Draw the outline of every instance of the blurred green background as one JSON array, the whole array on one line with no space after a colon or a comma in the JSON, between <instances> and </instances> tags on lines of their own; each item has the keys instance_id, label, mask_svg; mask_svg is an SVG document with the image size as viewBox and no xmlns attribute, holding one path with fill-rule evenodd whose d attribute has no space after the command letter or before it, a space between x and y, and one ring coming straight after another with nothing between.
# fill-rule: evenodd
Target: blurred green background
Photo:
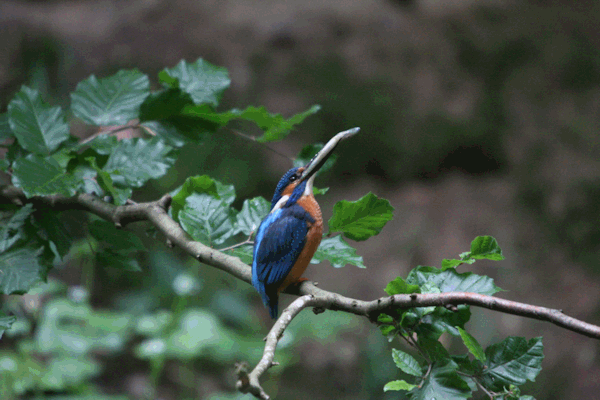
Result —
<instances>
[{"instance_id":1,"label":"blurred green background","mask_svg":"<svg viewBox=\"0 0 600 400\"><path fill-rule=\"evenodd\" d=\"M51 103L65 105L78 82L91 74L104 77L122 68L136 67L153 76L164 67L200 57L228 69L233 82L220 109L260 104L286 117L320 103L323 108L281 142L269 146L291 158L306 144L325 140L348 127L361 126L361 134L340 146L338 163L316 183L332 189L319 199L326 220L335 202L342 199L355 200L370 190L392 202L396 216L375 239L355 244L368 269L334 269L328 264L312 266L305 275L327 289L364 300L380 297L387 282L417 265L435 265L466 250L475 235L494 235L507 258L496 266L478 262L473 272L492 276L504 290L500 297L563 310L567 314L596 324L600 323L600 41L597 31L600 7L597 1L419 0L222 1L94 0L86 1L0 1L0 113L23 83L40 89ZM106 394L123 394L133 399L242 399L234 390L233 362L258 360L270 321L252 288L145 237L144 242L154 251L140 260L144 273L125 273L94 267L87 242L79 243L67 263L51 274L57 280L32 295L7 297L2 300L37 316L37 324L23 326L0 341L0 366L3 350L43 345L48 352L80 345L89 360L77 368L77 377L49 373L46 387L71 387L85 394L90 382ZM383 384L399 375L391 360L388 342L365 320L332 312L317 315L307 312L295 320L276 358L283 362L264 377L264 388L281 399L398 399L398 393L382 393ZM523 390L539 399L593 399L600 393L599 342L541 322L474 309L470 332L485 346L511 335L544 337L546 357L538 381ZM291 166L289 159L224 129L202 145L186 147L168 175L133 196L138 202L157 198L181 184L187 176L205 173L236 188L238 209L245 198L261 195L269 199L280 176ZM153 356L153 331L171 317L155 310L182 313L187 324L172 329L166 364L159 366ZM118 330L121 313L152 316L147 322ZM79 315L65 327L52 320L59 313ZM195 351L179 352L175 343L183 337ZM73 134L83 137L92 133L74 121ZM93 288L88 298L75 290L74 284ZM251 135L259 135L255 128L241 125L234 128ZM77 336L77 325L97 329ZM70 213L65 218L80 222L82 214ZM70 364L68 356L52 362ZM134 226L143 237L146 227ZM89 347L84 338L96 337Z\"/></svg>"}]
</instances>

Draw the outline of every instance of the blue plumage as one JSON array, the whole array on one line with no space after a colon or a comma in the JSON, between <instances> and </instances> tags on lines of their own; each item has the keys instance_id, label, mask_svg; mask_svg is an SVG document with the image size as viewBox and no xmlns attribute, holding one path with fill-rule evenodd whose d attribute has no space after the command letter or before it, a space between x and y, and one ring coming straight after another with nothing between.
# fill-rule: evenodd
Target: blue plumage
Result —
<instances>
[{"instance_id":1,"label":"blue plumage","mask_svg":"<svg viewBox=\"0 0 600 400\"><path fill-rule=\"evenodd\" d=\"M283 207L272 212L263 220L257 232L254 250L254 256L252 268L252 284L260 294L265 305L269 309L269 313L272 318L276 318L278 313L278 289L293 267L300 253L305 246L309 223L316 222L302 207L295 203L288 206L289 201ZM277 202L274 195L274 202L272 208Z\"/></svg>"}]
</instances>

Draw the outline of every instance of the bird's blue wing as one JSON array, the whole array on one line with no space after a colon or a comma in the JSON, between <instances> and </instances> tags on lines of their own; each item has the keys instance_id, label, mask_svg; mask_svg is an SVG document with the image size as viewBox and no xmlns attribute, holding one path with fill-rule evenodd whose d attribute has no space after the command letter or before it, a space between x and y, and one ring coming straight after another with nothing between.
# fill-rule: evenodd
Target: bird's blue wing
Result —
<instances>
[{"instance_id":1,"label":"bird's blue wing","mask_svg":"<svg viewBox=\"0 0 600 400\"><path fill-rule=\"evenodd\" d=\"M262 222L256 235L252 271L252 283L261 295L265 304L270 310L272 318L277 315L277 290L288 275L305 245L309 222L315 221L301 206L295 205L290 207L277 210L267 216Z\"/></svg>"}]
</instances>

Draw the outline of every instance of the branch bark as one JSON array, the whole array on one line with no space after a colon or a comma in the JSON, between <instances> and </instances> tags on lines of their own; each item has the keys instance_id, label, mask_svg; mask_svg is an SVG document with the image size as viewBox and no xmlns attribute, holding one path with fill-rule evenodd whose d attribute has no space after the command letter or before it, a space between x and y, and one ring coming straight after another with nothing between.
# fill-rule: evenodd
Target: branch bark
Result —
<instances>
[{"instance_id":1,"label":"branch bark","mask_svg":"<svg viewBox=\"0 0 600 400\"><path fill-rule=\"evenodd\" d=\"M285 309L268 334L262 359L249 374L242 368L238 375L238 389L244 392L249 392L261 399L269 398L260 385L258 378L272 366L276 347L281 336L293 318L306 307L312 307L346 312L367 317L373 322L381 312L414 307L471 305L506 313L549 322L558 326L595 339L600 339L600 326L593 325L565 315L559 310L530 305L481 294L462 292L449 292L437 294L423 294L397 295L366 301L345 297L339 294L320 289L310 282L306 281L298 285L289 287L286 292L295 295L301 296ZM167 194L157 201L151 202L118 206L107 203L95 196L88 194L81 194L71 197L56 195L26 198L21 189L12 186L0 187L0 204L13 203L21 206L30 202L37 208L51 208L57 210L84 210L112 222L119 228L136 221L148 221L164 234L169 243L178 246L200 262L222 270L246 282L251 284L251 268L236 257L230 256L195 241L168 215L167 211L172 198Z\"/></svg>"}]
</instances>

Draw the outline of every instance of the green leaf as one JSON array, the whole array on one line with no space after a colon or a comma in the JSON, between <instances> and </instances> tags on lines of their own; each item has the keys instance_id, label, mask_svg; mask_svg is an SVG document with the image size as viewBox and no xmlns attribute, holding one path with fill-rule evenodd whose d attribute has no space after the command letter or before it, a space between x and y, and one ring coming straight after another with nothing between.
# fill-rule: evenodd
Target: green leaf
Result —
<instances>
[{"instance_id":1,"label":"green leaf","mask_svg":"<svg viewBox=\"0 0 600 400\"><path fill-rule=\"evenodd\" d=\"M406 353L396 349L392 349L392 355L394 362L399 369L408 374L414 376L419 377L423 375L421 368L417 360L410 355Z\"/></svg>"},{"instance_id":2,"label":"green leaf","mask_svg":"<svg viewBox=\"0 0 600 400\"><path fill-rule=\"evenodd\" d=\"M478 236L472 241L471 245L470 258L475 259L485 259L497 261L504 260L501 250L495 238L488 236Z\"/></svg>"},{"instance_id":3,"label":"green leaf","mask_svg":"<svg viewBox=\"0 0 600 400\"><path fill-rule=\"evenodd\" d=\"M187 197L185 205L179 213L179 221L183 229L196 240L208 245L220 244L235 234L232 214L228 204L221 200L207 194L202 194L194 193Z\"/></svg>"},{"instance_id":4,"label":"green leaf","mask_svg":"<svg viewBox=\"0 0 600 400\"><path fill-rule=\"evenodd\" d=\"M408 391L413 389L417 386L406 382L403 380L397 380L395 381L391 381L387 383L384 387L384 392L391 391L399 391L401 390Z\"/></svg>"},{"instance_id":5,"label":"green leaf","mask_svg":"<svg viewBox=\"0 0 600 400\"><path fill-rule=\"evenodd\" d=\"M454 259L443 259L442 262L442 271L446 270L447 269L454 268L462 264L472 264L476 261L473 259L460 260Z\"/></svg>"},{"instance_id":6,"label":"green leaf","mask_svg":"<svg viewBox=\"0 0 600 400\"><path fill-rule=\"evenodd\" d=\"M482 276L469 272L459 273L454 269L450 269L443 271L433 267L422 266L418 266L411 271L408 276L406 281L410 284L415 284L421 286L427 282L431 282L440 289L442 293L447 292L469 292L492 295L502 290L494 284L493 279L486 276Z\"/></svg>"},{"instance_id":7,"label":"green leaf","mask_svg":"<svg viewBox=\"0 0 600 400\"><path fill-rule=\"evenodd\" d=\"M94 220L89 226L90 234L97 240L105 244L113 251L123 253L129 253L133 251L145 251L146 249L142 242L136 234L130 231L122 229L118 229L112 224L106 221L100 220Z\"/></svg>"},{"instance_id":8,"label":"green leaf","mask_svg":"<svg viewBox=\"0 0 600 400\"><path fill-rule=\"evenodd\" d=\"M64 219L60 217L62 213L51 210L46 210L40 215L36 215L36 221L39 225L40 229L44 232L49 241L53 243L61 258L64 258L68 253L71 247L72 243L76 241L76 237L68 231Z\"/></svg>"},{"instance_id":9,"label":"green leaf","mask_svg":"<svg viewBox=\"0 0 600 400\"><path fill-rule=\"evenodd\" d=\"M51 360L47 368L46 373L42 376L41 381L44 389L49 390L55 390L59 391L71 387L82 384L91 378L98 375L102 370L99 363L91 359L65 356L58 357Z\"/></svg>"},{"instance_id":10,"label":"green leaf","mask_svg":"<svg viewBox=\"0 0 600 400\"><path fill-rule=\"evenodd\" d=\"M363 262L362 256L358 256L355 249L346 243L341 236L335 236L330 238L326 238L321 241L320 245L311 261L312 264L317 264L325 260L329 261L334 268L340 268L348 264L354 265L360 268L366 268Z\"/></svg>"},{"instance_id":11,"label":"green leaf","mask_svg":"<svg viewBox=\"0 0 600 400\"><path fill-rule=\"evenodd\" d=\"M51 107L43 102L37 90L22 86L21 89L15 96L8 106L9 125L17 140L22 147L30 152L42 155L48 155L57 149L60 144L69 138L69 127L65 120L65 117L60 107Z\"/></svg>"},{"instance_id":12,"label":"green leaf","mask_svg":"<svg viewBox=\"0 0 600 400\"><path fill-rule=\"evenodd\" d=\"M56 299L47 303L41 314L35 338L36 347L39 352L46 353L85 354L91 351L115 352L122 351L132 331L132 319L129 315L109 312L96 312L86 303L75 303L66 299Z\"/></svg>"},{"instance_id":13,"label":"green leaf","mask_svg":"<svg viewBox=\"0 0 600 400\"><path fill-rule=\"evenodd\" d=\"M197 309L189 309L182 315L177 328L167 339L167 354L176 358L186 360L200 354L209 347L218 345L222 345L226 338L222 335L223 329L219 321L213 314L203 310Z\"/></svg>"},{"instance_id":14,"label":"green leaf","mask_svg":"<svg viewBox=\"0 0 600 400\"><path fill-rule=\"evenodd\" d=\"M251 264L253 260L253 246L249 244L245 245L228 250L226 251L232 256L240 258L241 261L246 264Z\"/></svg>"},{"instance_id":15,"label":"green leaf","mask_svg":"<svg viewBox=\"0 0 600 400\"><path fill-rule=\"evenodd\" d=\"M229 121L239 119L253 122L264 131L263 135L256 140L260 142L269 142L281 140L291 131L295 125L301 123L307 117L317 112L321 107L316 105L304 112L297 114L288 119L279 114L271 114L263 107L258 107L250 106L243 110L233 109L229 111L221 113L215 112L212 107L205 105L199 106L188 106L184 108L183 115L202 119L213 123L222 126L226 125Z\"/></svg>"},{"instance_id":16,"label":"green leaf","mask_svg":"<svg viewBox=\"0 0 600 400\"><path fill-rule=\"evenodd\" d=\"M189 93L185 93L178 89L167 89L151 94L145 99L140 108L140 120L142 121L165 120L180 115L185 107L194 103Z\"/></svg>"},{"instance_id":17,"label":"green leaf","mask_svg":"<svg viewBox=\"0 0 600 400\"><path fill-rule=\"evenodd\" d=\"M293 163L294 167L304 167L325 145L321 143L317 143L315 144L311 144L303 147L298 156ZM322 173L330 169L335 163L337 159L337 154L333 153L327 160L323 165L317 172L317 175Z\"/></svg>"},{"instance_id":18,"label":"green leaf","mask_svg":"<svg viewBox=\"0 0 600 400\"><path fill-rule=\"evenodd\" d=\"M220 197L217 190L216 181L215 181L207 175L188 177L184 183L176 192L172 197L171 212L172 217L175 221L179 221L179 213L185 205L186 198L195 193L199 194L204 193L219 199Z\"/></svg>"},{"instance_id":19,"label":"green leaf","mask_svg":"<svg viewBox=\"0 0 600 400\"><path fill-rule=\"evenodd\" d=\"M447 349L436 339L433 339L425 336L419 335L418 338L418 343L420 347L431 361L443 364L450 360L450 356Z\"/></svg>"},{"instance_id":20,"label":"green leaf","mask_svg":"<svg viewBox=\"0 0 600 400\"><path fill-rule=\"evenodd\" d=\"M384 291L390 296L398 294L402 294L419 293L419 285L413 285L407 284L405 280L401 277L397 277L387 285Z\"/></svg>"},{"instance_id":21,"label":"green leaf","mask_svg":"<svg viewBox=\"0 0 600 400\"><path fill-rule=\"evenodd\" d=\"M97 153L101 155L110 155L117 146L118 145L118 141L117 137L109 134L101 134L95 138L90 142L85 145L89 146L92 149Z\"/></svg>"},{"instance_id":22,"label":"green leaf","mask_svg":"<svg viewBox=\"0 0 600 400\"><path fill-rule=\"evenodd\" d=\"M2 143L8 139L14 137L14 135L10 127L8 113L2 113L4 114L0 114L0 143Z\"/></svg>"},{"instance_id":23,"label":"green leaf","mask_svg":"<svg viewBox=\"0 0 600 400\"><path fill-rule=\"evenodd\" d=\"M148 77L136 69L131 70L122 70L110 77L104 78L99 80L93 75L78 84L75 91L71 94L72 110L75 115L87 123L98 126L121 125L125 124L129 121L138 118L140 106L149 94L150 85Z\"/></svg>"},{"instance_id":24,"label":"green leaf","mask_svg":"<svg viewBox=\"0 0 600 400\"><path fill-rule=\"evenodd\" d=\"M229 87L231 81L226 68L215 66L200 58L194 63L188 63L184 60L172 68L167 68L159 73L159 79L162 83L171 88L180 89L184 92L189 94L195 104L203 104L208 103L217 106L224 90Z\"/></svg>"},{"instance_id":25,"label":"green leaf","mask_svg":"<svg viewBox=\"0 0 600 400\"><path fill-rule=\"evenodd\" d=\"M171 123L167 121L146 121L141 124L141 127L157 137L159 137L169 145L175 148L179 148L182 147L190 141L186 136L179 132L177 128Z\"/></svg>"},{"instance_id":26,"label":"green leaf","mask_svg":"<svg viewBox=\"0 0 600 400\"><path fill-rule=\"evenodd\" d=\"M19 209L8 218L4 218L0 219L2 223L2 228L0 228L0 253L4 253L20 239L26 239L25 233L23 227L26 221L33 211L33 207L30 203Z\"/></svg>"},{"instance_id":27,"label":"green leaf","mask_svg":"<svg viewBox=\"0 0 600 400\"><path fill-rule=\"evenodd\" d=\"M468 349L471 354L477 359L483 362L485 362L486 357L483 349L476 339L466 331L460 327L457 327L464 344Z\"/></svg>"},{"instance_id":28,"label":"green leaf","mask_svg":"<svg viewBox=\"0 0 600 400\"><path fill-rule=\"evenodd\" d=\"M249 235L257 230L261 223L263 218L269 213L271 205L269 201L261 197L254 198L245 200L243 204L242 209L236 216L235 231L244 233L245 235Z\"/></svg>"},{"instance_id":29,"label":"green leaf","mask_svg":"<svg viewBox=\"0 0 600 400\"><path fill-rule=\"evenodd\" d=\"M460 336L457 327L463 327L469 321L471 314L469 306L465 305L458 305L456 311L449 310L444 307L435 307L433 313L428 307L416 309L419 316L423 316L415 330L418 334L432 338L437 340L441 334L447 332L455 336Z\"/></svg>"},{"instance_id":30,"label":"green leaf","mask_svg":"<svg viewBox=\"0 0 600 400\"><path fill-rule=\"evenodd\" d=\"M380 323L390 324L394 323L394 318L386 314L382 313L380 314L379 315L377 321Z\"/></svg>"},{"instance_id":31,"label":"green leaf","mask_svg":"<svg viewBox=\"0 0 600 400\"><path fill-rule=\"evenodd\" d=\"M541 337L534 338L528 341L524 338L520 337L509 337L501 342L490 346L485 351L486 361L483 376L487 379L485 385L493 390L498 390L511 384L518 385L524 384L527 380L534 381L541 370L541 364L544 357L543 352L543 346Z\"/></svg>"},{"instance_id":32,"label":"green leaf","mask_svg":"<svg viewBox=\"0 0 600 400\"><path fill-rule=\"evenodd\" d=\"M388 200L381 199L372 193L368 193L367 195L356 201L352 202L343 200L336 203L333 212L333 217L328 221L330 232L342 232L347 237L353 240L362 241L378 234L388 221L392 220L394 208L390 204Z\"/></svg>"},{"instance_id":33,"label":"green leaf","mask_svg":"<svg viewBox=\"0 0 600 400\"><path fill-rule=\"evenodd\" d=\"M42 158L37 155L31 154L26 157L18 159L13 163L13 172L12 183L17 187L21 187L27 197L32 197L38 195L42 195L61 194L67 196L73 196L79 188L80 184L74 176L68 173L62 168L58 164L52 157Z\"/></svg>"},{"instance_id":34,"label":"green leaf","mask_svg":"<svg viewBox=\"0 0 600 400\"><path fill-rule=\"evenodd\" d=\"M156 179L162 177L175 162L176 158L171 155L172 147L167 145L158 138L153 138L149 140L138 138L121 140L110 156L103 168L103 170L110 173L114 184L124 186L141 187L150 179Z\"/></svg>"},{"instance_id":35,"label":"green leaf","mask_svg":"<svg viewBox=\"0 0 600 400\"><path fill-rule=\"evenodd\" d=\"M434 363L430 372L426 379L419 386L407 394L409 398L415 400L422 400L441 399L445 400L466 399L471 397L472 391L468 384L456 373L457 366L453 361L449 360L445 363Z\"/></svg>"},{"instance_id":36,"label":"green leaf","mask_svg":"<svg viewBox=\"0 0 600 400\"><path fill-rule=\"evenodd\" d=\"M329 187L325 188L318 188L314 186L313 187L313 195L322 195L326 194L329 190Z\"/></svg>"},{"instance_id":37,"label":"green leaf","mask_svg":"<svg viewBox=\"0 0 600 400\"><path fill-rule=\"evenodd\" d=\"M111 175L107 172L99 168L97 165L95 157L86 157L85 159L96 172L96 181L104 193L108 193L112 197L114 204L119 205L125 204L132 194L132 188L118 188L113 185L113 181Z\"/></svg>"},{"instance_id":38,"label":"green leaf","mask_svg":"<svg viewBox=\"0 0 600 400\"><path fill-rule=\"evenodd\" d=\"M7 316L4 312L0 311L0 339L2 338L3 334L6 330L10 329L12 325L16 320L16 316Z\"/></svg>"},{"instance_id":39,"label":"green leaf","mask_svg":"<svg viewBox=\"0 0 600 400\"><path fill-rule=\"evenodd\" d=\"M0 293L5 294L24 294L34 285L46 279L47 267L41 264L39 259L42 249L35 250L24 246L23 248L13 249L7 252L0 254Z\"/></svg>"},{"instance_id":40,"label":"green leaf","mask_svg":"<svg viewBox=\"0 0 600 400\"><path fill-rule=\"evenodd\" d=\"M232 185L227 185L215 180L215 182L220 199L222 199L226 204L230 205L234 202L236 194L235 191L235 187Z\"/></svg>"}]
</instances>

